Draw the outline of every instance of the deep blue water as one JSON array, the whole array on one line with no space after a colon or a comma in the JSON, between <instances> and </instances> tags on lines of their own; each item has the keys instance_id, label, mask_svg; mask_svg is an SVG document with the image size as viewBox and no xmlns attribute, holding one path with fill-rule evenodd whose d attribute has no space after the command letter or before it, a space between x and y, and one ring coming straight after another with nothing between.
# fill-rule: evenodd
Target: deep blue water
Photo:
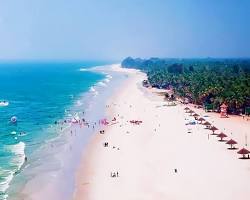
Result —
<instances>
[{"instance_id":1,"label":"deep blue water","mask_svg":"<svg viewBox=\"0 0 250 200\"><path fill-rule=\"evenodd\" d=\"M66 63L58 62L53 62L47 63L43 62L21 62L19 63L0 63L0 100L5 100L9 102L9 106L4 107L0 107L0 199L4 199L6 189L15 172L19 170L24 160L25 156L29 156L38 146L43 144L46 139L56 137L57 132L53 131L42 131L54 124L55 121L63 118L65 114L65 110L71 106L80 96L83 93L89 91L90 87L105 77L104 75L87 71L79 71L80 68L99 65L104 63L90 62L70 62ZM17 116L17 124L12 124L10 120L12 116Z\"/></svg>"}]
</instances>

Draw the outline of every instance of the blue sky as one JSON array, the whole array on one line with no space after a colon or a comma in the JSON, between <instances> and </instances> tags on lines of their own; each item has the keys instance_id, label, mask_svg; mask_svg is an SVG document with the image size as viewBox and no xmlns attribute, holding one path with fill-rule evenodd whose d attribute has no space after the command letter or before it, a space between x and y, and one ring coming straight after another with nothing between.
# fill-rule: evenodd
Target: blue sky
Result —
<instances>
[{"instance_id":1,"label":"blue sky","mask_svg":"<svg viewBox=\"0 0 250 200\"><path fill-rule=\"evenodd\" d=\"M40 59L49 60L53 59L86 60L119 60L127 56L142 57L225 57L250 57L250 0L244 0L130 0L0 0L0 59Z\"/></svg>"}]
</instances>

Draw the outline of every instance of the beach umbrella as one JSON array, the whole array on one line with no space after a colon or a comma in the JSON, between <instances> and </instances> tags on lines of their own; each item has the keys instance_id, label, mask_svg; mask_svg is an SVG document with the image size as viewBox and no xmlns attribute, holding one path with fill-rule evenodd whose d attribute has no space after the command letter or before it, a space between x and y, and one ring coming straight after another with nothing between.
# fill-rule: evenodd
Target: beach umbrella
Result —
<instances>
[{"instance_id":1,"label":"beach umbrella","mask_svg":"<svg viewBox=\"0 0 250 200\"><path fill-rule=\"evenodd\" d=\"M193 116L196 120L198 119L199 115L195 113Z\"/></svg>"},{"instance_id":2,"label":"beach umbrella","mask_svg":"<svg viewBox=\"0 0 250 200\"><path fill-rule=\"evenodd\" d=\"M184 110L189 110L189 108L187 107L185 107Z\"/></svg>"},{"instance_id":3,"label":"beach umbrella","mask_svg":"<svg viewBox=\"0 0 250 200\"><path fill-rule=\"evenodd\" d=\"M190 111L186 112L190 114L191 117L194 112L193 110L188 110Z\"/></svg>"},{"instance_id":4,"label":"beach umbrella","mask_svg":"<svg viewBox=\"0 0 250 200\"><path fill-rule=\"evenodd\" d=\"M207 120L203 125L210 126L211 124L211 122L210 124Z\"/></svg>"},{"instance_id":5,"label":"beach umbrella","mask_svg":"<svg viewBox=\"0 0 250 200\"><path fill-rule=\"evenodd\" d=\"M248 159L249 157L249 156L250 151L244 148L242 148L242 149L237 152L237 153L242 155L243 157L241 158L245 159L246 158L245 155L248 155Z\"/></svg>"},{"instance_id":6,"label":"beach umbrella","mask_svg":"<svg viewBox=\"0 0 250 200\"><path fill-rule=\"evenodd\" d=\"M225 143L230 145L230 148L228 149L234 149L236 148L232 145L238 144L237 143L235 140L231 139Z\"/></svg>"},{"instance_id":7,"label":"beach umbrella","mask_svg":"<svg viewBox=\"0 0 250 200\"><path fill-rule=\"evenodd\" d=\"M202 121L205 121L205 119L201 117L201 118L198 119L198 122L199 120L202 124Z\"/></svg>"},{"instance_id":8,"label":"beach umbrella","mask_svg":"<svg viewBox=\"0 0 250 200\"><path fill-rule=\"evenodd\" d=\"M215 131L219 129L214 126L213 126L209 129L212 130L213 134L212 132L212 135L215 135Z\"/></svg>"},{"instance_id":9,"label":"beach umbrella","mask_svg":"<svg viewBox=\"0 0 250 200\"><path fill-rule=\"evenodd\" d=\"M224 138L228 136L222 132L216 136L222 138L218 141L223 141L223 137Z\"/></svg>"},{"instance_id":10,"label":"beach umbrella","mask_svg":"<svg viewBox=\"0 0 250 200\"><path fill-rule=\"evenodd\" d=\"M191 113L193 111L189 109L190 110L186 110L186 113Z\"/></svg>"},{"instance_id":11,"label":"beach umbrella","mask_svg":"<svg viewBox=\"0 0 250 200\"><path fill-rule=\"evenodd\" d=\"M206 121L206 122L202 124L205 125L208 129L211 125L212 124Z\"/></svg>"}]
</instances>

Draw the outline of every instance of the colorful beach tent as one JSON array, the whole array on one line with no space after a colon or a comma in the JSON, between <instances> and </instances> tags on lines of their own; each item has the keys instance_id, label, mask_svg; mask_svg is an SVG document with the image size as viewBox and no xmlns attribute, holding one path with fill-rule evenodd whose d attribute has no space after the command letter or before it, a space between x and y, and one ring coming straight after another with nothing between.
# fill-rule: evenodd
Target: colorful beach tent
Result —
<instances>
[{"instance_id":1,"label":"colorful beach tent","mask_svg":"<svg viewBox=\"0 0 250 200\"><path fill-rule=\"evenodd\" d=\"M245 155L248 155L248 159L249 157L249 156L250 151L244 148L242 148L242 149L237 152L237 153L242 155L243 157L241 158L246 159Z\"/></svg>"}]
</instances>

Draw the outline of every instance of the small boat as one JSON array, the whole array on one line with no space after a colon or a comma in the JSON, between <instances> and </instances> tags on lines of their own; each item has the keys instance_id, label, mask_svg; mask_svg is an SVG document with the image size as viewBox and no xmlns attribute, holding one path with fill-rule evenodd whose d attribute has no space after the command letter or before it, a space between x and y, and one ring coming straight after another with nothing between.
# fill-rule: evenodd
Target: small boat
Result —
<instances>
[{"instance_id":1,"label":"small boat","mask_svg":"<svg viewBox=\"0 0 250 200\"><path fill-rule=\"evenodd\" d=\"M0 107L4 107L9 105L9 102L7 101L0 101Z\"/></svg>"}]
</instances>

